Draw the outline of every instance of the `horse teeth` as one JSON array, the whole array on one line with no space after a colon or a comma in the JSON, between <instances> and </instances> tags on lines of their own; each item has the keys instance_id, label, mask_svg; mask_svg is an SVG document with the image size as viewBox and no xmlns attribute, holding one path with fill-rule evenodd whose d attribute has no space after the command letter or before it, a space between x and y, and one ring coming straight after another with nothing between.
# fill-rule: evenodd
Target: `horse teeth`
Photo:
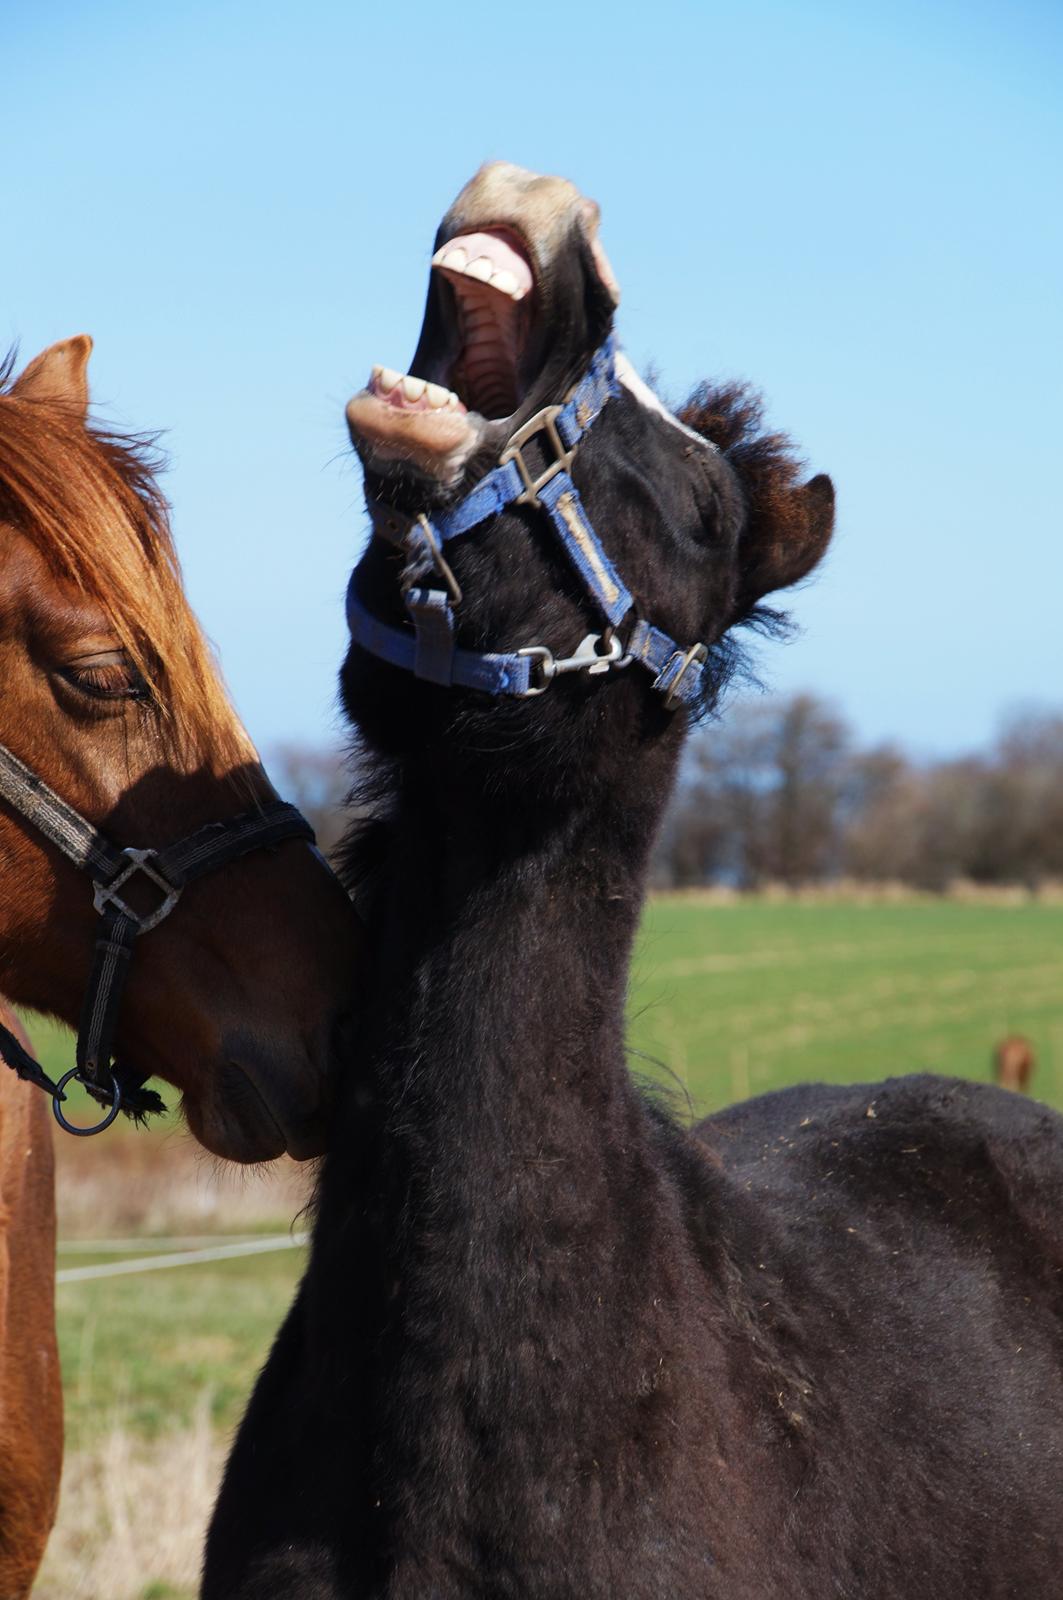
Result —
<instances>
[{"instance_id":1,"label":"horse teeth","mask_svg":"<svg viewBox=\"0 0 1063 1600\"><path fill-rule=\"evenodd\" d=\"M438 384L428 383L425 390L429 405L432 409L439 409L447 406L451 398L450 392Z\"/></svg>"},{"instance_id":2,"label":"horse teeth","mask_svg":"<svg viewBox=\"0 0 1063 1600\"><path fill-rule=\"evenodd\" d=\"M515 274L505 269L494 272L490 280L491 287L513 299L520 298L518 281Z\"/></svg>"},{"instance_id":3,"label":"horse teeth","mask_svg":"<svg viewBox=\"0 0 1063 1600\"><path fill-rule=\"evenodd\" d=\"M378 376L380 388L386 393L392 390L401 382L401 374L391 369L384 367L374 368L374 376Z\"/></svg>"},{"instance_id":4,"label":"horse teeth","mask_svg":"<svg viewBox=\"0 0 1063 1600\"><path fill-rule=\"evenodd\" d=\"M405 375L402 379L403 392L407 401L414 402L418 400L424 395L426 387L424 380Z\"/></svg>"},{"instance_id":5,"label":"horse teeth","mask_svg":"<svg viewBox=\"0 0 1063 1600\"><path fill-rule=\"evenodd\" d=\"M457 272L464 272L467 262L467 252L460 246L449 249L445 245L433 258L433 265L442 267Z\"/></svg>"},{"instance_id":6,"label":"horse teeth","mask_svg":"<svg viewBox=\"0 0 1063 1600\"><path fill-rule=\"evenodd\" d=\"M488 256L480 256L466 266L464 270L465 275L486 283L490 282L494 268Z\"/></svg>"}]
</instances>

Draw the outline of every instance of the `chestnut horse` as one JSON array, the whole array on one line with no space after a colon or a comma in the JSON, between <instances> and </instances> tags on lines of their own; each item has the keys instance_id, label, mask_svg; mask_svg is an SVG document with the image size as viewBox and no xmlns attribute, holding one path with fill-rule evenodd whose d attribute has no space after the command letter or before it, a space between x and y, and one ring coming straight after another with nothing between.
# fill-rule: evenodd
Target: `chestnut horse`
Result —
<instances>
[{"instance_id":1,"label":"chestnut horse","mask_svg":"<svg viewBox=\"0 0 1063 1600\"><path fill-rule=\"evenodd\" d=\"M41 798L72 809L102 849L147 850L148 862L164 860L190 836L214 853L215 871L174 884L172 914L148 930L162 890L136 878L120 890L137 933L110 1054L97 1065L133 1110L150 1103L140 1085L153 1074L177 1087L193 1134L214 1154L245 1162L322 1152L332 1083L351 1002L350 973L360 947L350 902L315 850L299 837L275 837L262 823L275 815L288 834L308 833L298 816L281 806L230 703L182 589L165 510L144 442L95 428L87 419L89 339L79 336L49 348L10 383L10 363L0 378L0 744L7 774L29 773L15 803L0 799L0 982L8 999L77 1025L100 927L91 882L39 824ZM3 1317L0 1357L0 1600L27 1593L52 1519L61 1444L60 1407L52 1309L54 1217L46 1097L0 1065ZM219 861L216 848L240 830L253 839L254 852ZM5 1013L3 1053L17 1058L18 1044Z\"/></svg>"},{"instance_id":2,"label":"chestnut horse","mask_svg":"<svg viewBox=\"0 0 1063 1600\"><path fill-rule=\"evenodd\" d=\"M62 1458L62 1399L54 1316L55 1224L51 1119L46 1098L0 1065L0 1598L18 1600L29 1593L55 1515ZM0 1001L0 1023L15 1032L26 1049L30 1045L13 1014Z\"/></svg>"},{"instance_id":3,"label":"chestnut horse","mask_svg":"<svg viewBox=\"0 0 1063 1600\"><path fill-rule=\"evenodd\" d=\"M995 1080L1003 1088L1022 1093L1029 1090L1035 1066L1035 1055L1031 1042L1022 1035L1008 1035L998 1042L993 1052L993 1065Z\"/></svg>"}]
</instances>

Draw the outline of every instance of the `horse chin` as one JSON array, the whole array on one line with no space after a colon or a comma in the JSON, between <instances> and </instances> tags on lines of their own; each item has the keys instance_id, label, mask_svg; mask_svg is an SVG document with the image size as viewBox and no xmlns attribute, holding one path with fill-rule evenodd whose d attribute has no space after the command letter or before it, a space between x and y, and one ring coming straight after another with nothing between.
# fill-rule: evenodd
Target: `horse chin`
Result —
<instances>
[{"instance_id":1,"label":"horse chin","mask_svg":"<svg viewBox=\"0 0 1063 1600\"><path fill-rule=\"evenodd\" d=\"M438 409L401 407L386 400L371 385L351 398L345 411L351 438L366 468L382 477L405 477L414 474L446 487L459 481L469 459L481 442L485 425L482 418L461 408Z\"/></svg>"},{"instance_id":2,"label":"horse chin","mask_svg":"<svg viewBox=\"0 0 1063 1600\"><path fill-rule=\"evenodd\" d=\"M300 1161L324 1154L325 1132L323 1119L303 1118L291 1122L277 1107L272 1105L250 1074L234 1063L228 1063L212 1080L211 1091L207 1096L185 1092L183 1107L191 1132L204 1147L218 1157L247 1165L274 1160L286 1154Z\"/></svg>"}]
</instances>

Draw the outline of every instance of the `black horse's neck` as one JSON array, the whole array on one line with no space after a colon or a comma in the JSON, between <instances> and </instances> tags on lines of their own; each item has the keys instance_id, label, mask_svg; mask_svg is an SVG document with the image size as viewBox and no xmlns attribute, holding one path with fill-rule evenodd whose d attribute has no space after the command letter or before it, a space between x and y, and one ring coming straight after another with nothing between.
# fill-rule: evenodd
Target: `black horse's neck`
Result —
<instances>
[{"instance_id":1,"label":"black horse's neck","mask_svg":"<svg viewBox=\"0 0 1063 1600\"><path fill-rule=\"evenodd\" d=\"M688 1275L689 1166L698 1156L644 1103L625 1070L623 1016L628 963L642 898L647 858L668 773L553 809L481 799L461 806L430 772L406 773L378 920L377 1006L370 1002L369 1067L350 1088L344 1133L326 1171L315 1274L323 1287L319 1326L344 1345L338 1371L359 1373L361 1476L391 1550L428 1550L441 1517L486 1530L505 1526L519 1498L525 1539L549 1542L549 1501L566 1484L580 1498L598 1473L617 1473L678 1378L668 1326L676 1284ZM347 1341L337 1332L336 1272L359 1288Z\"/></svg>"}]
</instances>

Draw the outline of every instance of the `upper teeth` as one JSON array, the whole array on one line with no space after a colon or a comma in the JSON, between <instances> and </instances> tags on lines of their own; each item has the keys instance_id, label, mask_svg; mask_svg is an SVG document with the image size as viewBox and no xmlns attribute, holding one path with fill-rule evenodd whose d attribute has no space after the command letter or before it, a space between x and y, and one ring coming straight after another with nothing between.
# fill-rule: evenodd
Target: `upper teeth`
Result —
<instances>
[{"instance_id":1,"label":"upper teeth","mask_svg":"<svg viewBox=\"0 0 1063 1600\"><path fill-rule=\"evenodd\" d=\"M440 267L490 285L494 289L515 301L524 299L525 291L519 284L514 274L505 269L495 269L487 255L478 256L470 262L465 249L460 246L449 247L443 246L432 259L433 267Z\"/></svg>"}]
</instances>

